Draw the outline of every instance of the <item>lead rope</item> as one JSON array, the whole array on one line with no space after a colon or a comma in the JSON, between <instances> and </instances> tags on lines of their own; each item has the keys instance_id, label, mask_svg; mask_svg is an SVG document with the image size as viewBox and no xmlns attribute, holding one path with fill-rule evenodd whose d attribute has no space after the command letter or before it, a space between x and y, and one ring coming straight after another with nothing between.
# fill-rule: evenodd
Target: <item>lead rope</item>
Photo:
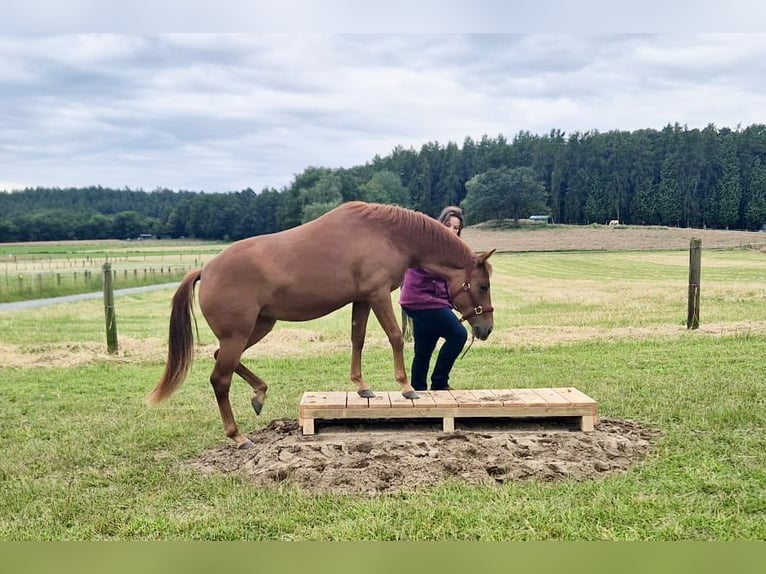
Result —
<instances>
[{"instance_id":1,"label":"lead rope","mask_svg":"<svg viewBox=\"0 0 766 574\"><path fill-rule=\"evenodd\" d=\"M475 336L472 335L471 340L467 348L465 349L460 357L461 360L466 354L471 347L475 339Z\"/></svg>"}]
</instances>

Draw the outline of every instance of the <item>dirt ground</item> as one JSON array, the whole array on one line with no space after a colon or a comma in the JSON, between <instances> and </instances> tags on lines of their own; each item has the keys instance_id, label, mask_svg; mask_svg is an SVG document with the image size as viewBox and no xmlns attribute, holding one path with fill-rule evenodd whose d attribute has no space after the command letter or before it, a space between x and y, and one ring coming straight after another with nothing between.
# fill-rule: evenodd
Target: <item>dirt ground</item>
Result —
<instances>
[{"instance_id":1,"label":"dirt ground","mask_svg":"<svg viewBox=\"0 0 766 574\"><path fill-rule=\"evenodd\" d=\"M442 433L439 422L392 422L376 421L334 423L327 421L317 426L317 435L303 436L296 420L282 419L273 421L266 427L249 435L254 447L243 451L226 444L185 463L187 469L204 473L236 473L260 487L289 486L308 494L325 493L370 496L412 491L450 482L490 486L512 481L572 481L593 480L626 471L644 459L660 432L633 421L602 418L591 433L580 432L574 421L512 419L490 422L474 420L456 421L456 430L451 433Z\"/></svg>"}]
</instances>

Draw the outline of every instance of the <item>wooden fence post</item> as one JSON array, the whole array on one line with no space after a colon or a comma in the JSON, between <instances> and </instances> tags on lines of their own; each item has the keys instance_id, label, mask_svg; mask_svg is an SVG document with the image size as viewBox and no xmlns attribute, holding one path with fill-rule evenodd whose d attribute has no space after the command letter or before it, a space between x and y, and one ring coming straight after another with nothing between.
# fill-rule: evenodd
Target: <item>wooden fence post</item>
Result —
<instances>
[{"instance_id":1,"label":"wooden fence post","mask_svg":"<svg viewBox=\"0 0 766 574\"><path fill-rule=\"evenodd\" d=\"M117 338L116 317L114 305L114 296L112 278L111 263L108 262L103 264L103 289L106 329L107 349L110 354L116 353L118 347Z\"/></svg>"},{"instance_id":2,"label":"wooden fence post","mask_svg":"<svg viewBox=\"0 0 766 574\"><path fill-rule=\"evenodd\" d=\"M692 238L690 242L689 277L688 300L687 329L696 329L699 327L700 293L701 259L701 239L696 238Z\"/></svg>"}]
</instances>

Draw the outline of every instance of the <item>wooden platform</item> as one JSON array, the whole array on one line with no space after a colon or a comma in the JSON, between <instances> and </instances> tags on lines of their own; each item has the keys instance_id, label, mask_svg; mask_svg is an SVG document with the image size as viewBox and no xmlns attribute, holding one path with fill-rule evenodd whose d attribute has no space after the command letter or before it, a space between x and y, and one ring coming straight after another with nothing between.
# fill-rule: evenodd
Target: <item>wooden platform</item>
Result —
<instances>
[{"instance_id":1,"label":"wooden platform","mask_svg":"<svg viewBox=\"0 0 766 574\"><path fill-rule=\"evenodd\" d=\"M304 435L315 434L314 420L345 419L393 419L442 418L444 432L453 432L455 418L505 417L579 417L581 431L592 432L596 420L597 402L574 387L556 388L480 390L419 391L419 399L405 399L399 391L382 392L376 391L376 397L369 399L361 398L355 391L321 392L305 392L301 398L299 422Z\"/></svg>"}]
</instances>

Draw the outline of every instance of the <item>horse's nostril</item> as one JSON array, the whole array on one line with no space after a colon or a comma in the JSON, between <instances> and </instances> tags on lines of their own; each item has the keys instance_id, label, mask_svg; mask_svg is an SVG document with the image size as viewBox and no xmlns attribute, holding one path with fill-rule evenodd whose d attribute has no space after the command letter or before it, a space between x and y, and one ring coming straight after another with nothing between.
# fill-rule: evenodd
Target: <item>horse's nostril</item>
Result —
<instances>
[{"instance_id":1,"label":"horse's nostril","mask_svg":"<svg viewBox=\"0 0 766 574\"><path fill-rule=\"evenodd\" d=\"M489 336L492 330L492 327L487 327L484 326L480 327L476 327L474 330L474 335L481 340L486 340Z\"/></svg>"}]
</instances>

